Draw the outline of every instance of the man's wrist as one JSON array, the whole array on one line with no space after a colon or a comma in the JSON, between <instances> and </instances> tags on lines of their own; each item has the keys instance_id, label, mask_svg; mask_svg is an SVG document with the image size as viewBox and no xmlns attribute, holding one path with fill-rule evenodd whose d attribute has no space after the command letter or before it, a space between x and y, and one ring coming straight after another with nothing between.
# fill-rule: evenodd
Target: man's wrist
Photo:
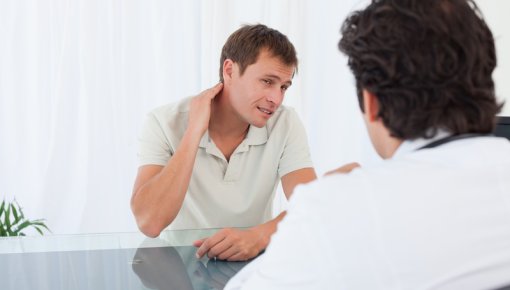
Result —
<instances>
[{"instance_id":1,"label":"man's wrist","mask_svg":"<svg viewBox=\"0 0 510 290\"><path fill-rule=\"evenodd\" d=\"M251 229L257 236L257 247L259 251L259 253L267 248L268 245L270 241L272 235L276 230L276 225L273 220L267 223L256 226Z\"/></svg>"},{"instance_id":2,"label":"man's wrist","mask_svg":"<svg viewBox=\"0 0 510 290\"><path fill-rule=\"evenodd\" d=\"M193 143L197 143L199 144L202 137L205 133L206 130L203 130L198 128L188 127L185 132L183 137L183 141L186 140Z\"/></svg>"}]
</instances>

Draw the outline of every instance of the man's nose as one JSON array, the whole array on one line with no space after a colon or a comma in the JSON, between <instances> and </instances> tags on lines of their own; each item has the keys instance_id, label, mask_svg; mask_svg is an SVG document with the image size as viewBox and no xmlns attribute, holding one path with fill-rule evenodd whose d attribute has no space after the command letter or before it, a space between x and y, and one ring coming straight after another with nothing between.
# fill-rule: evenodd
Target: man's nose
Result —
<instances>
[{"instance_id":1,"label":"man's nose","mask_svg":"<svg viewBox=\"0 0 510 290\"><path fill-rule=\"evenodd\" d=\"M284 91L278 88L279 89L272 90L268 95L266 99L268 99L266 100L273 103L277 106L278 106L282 103L284 95Z\"/></svg>"}]
</instances>

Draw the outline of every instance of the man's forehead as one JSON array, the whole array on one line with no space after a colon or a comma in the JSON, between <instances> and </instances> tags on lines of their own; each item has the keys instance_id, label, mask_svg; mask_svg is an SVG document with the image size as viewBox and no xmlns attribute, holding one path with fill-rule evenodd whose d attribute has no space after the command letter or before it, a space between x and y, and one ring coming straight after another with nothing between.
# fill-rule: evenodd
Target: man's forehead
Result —
<instances>
[{"instance_id":1,"label":"man's forehead","mask_svg":"<svg viewBox=\"0 0 510 290\"><path fill-rule=\"evenodd\" d=\"M264 59L270 59L274 60L278 62L283 66L291 67L295 70L297 67L297 63L292 63L285 60L284 56L283 56L276 54L272 51L266 48L262 48L259 52L255 60L255 63L259 61L261 58Z\"/></svg>"},{"instance_id":2,"label":"man's forehead","mask_svg":"<svg viewBox=\"0 0 510 290\"><path fill-rule=\"evenodd\" d=\"M286 79L292 79L296 71L296 65L290 65L286 64L281 60L277 57L270 57L268 58L261 58L251 66L257 67L260 71L260 73L272 78L276 78L281 80Z\"/></svg>"}]
</instances>

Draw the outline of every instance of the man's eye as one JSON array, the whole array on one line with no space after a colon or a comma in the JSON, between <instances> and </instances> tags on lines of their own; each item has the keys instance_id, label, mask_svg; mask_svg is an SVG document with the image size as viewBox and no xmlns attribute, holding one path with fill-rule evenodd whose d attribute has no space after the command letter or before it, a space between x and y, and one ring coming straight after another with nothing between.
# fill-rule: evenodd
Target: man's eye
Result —
<instances>
[{"instance_id":1,"label":"man's eye","mask_svg":"<svg viewBox=\"0 0 510 290\"><path fill-rule=\"evenodd\" d=\"M286 91L289 87L290 86L282 86L281 89L282 91Z\"/></svg>"},{"instance_id":2,"label":"man's eye","mask_svg":"<svg viewBox=\"0 0 510 290\"><path fill-rule=\"evenodd\" d=\"M267 79L264 79L262 80L265 84L270 85L272 84L272 81Z\"/></svg>"}]
</instances>

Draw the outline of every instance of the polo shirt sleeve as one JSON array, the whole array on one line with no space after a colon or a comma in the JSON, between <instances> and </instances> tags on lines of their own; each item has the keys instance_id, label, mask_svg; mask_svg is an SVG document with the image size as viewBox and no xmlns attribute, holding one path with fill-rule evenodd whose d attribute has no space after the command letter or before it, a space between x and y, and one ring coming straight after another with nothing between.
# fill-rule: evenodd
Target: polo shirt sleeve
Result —
<instances>
[{"instance_id":1,"label":"polo shirt sleeve","mask_svg":"<svg viewBox=\"0 0 510 290\"><path fill-rule=\"evenodd\" d=\"M280 178L293 171L305 168L311 168L313 165L311 158L309 146L306 133L303 125L296 112L292 109L288 109L288 115L285 121L287 136L285 146L279 162L278 173Z\"/></svg>"},{"instance_id":2,"label":"polo shirt sleeve","mask_svg":"<svg viewBox=\"0 0 510 290\"><path fill-rule=\"evenodd\" d=\"M165 166L172 155L168 139L165 134L161 122L157 118L154 113L149 113L145 121L138 139L139 141L139 150L138 152L139 166L148 165L158 165Z\"/></svg>"}]
</instances>

